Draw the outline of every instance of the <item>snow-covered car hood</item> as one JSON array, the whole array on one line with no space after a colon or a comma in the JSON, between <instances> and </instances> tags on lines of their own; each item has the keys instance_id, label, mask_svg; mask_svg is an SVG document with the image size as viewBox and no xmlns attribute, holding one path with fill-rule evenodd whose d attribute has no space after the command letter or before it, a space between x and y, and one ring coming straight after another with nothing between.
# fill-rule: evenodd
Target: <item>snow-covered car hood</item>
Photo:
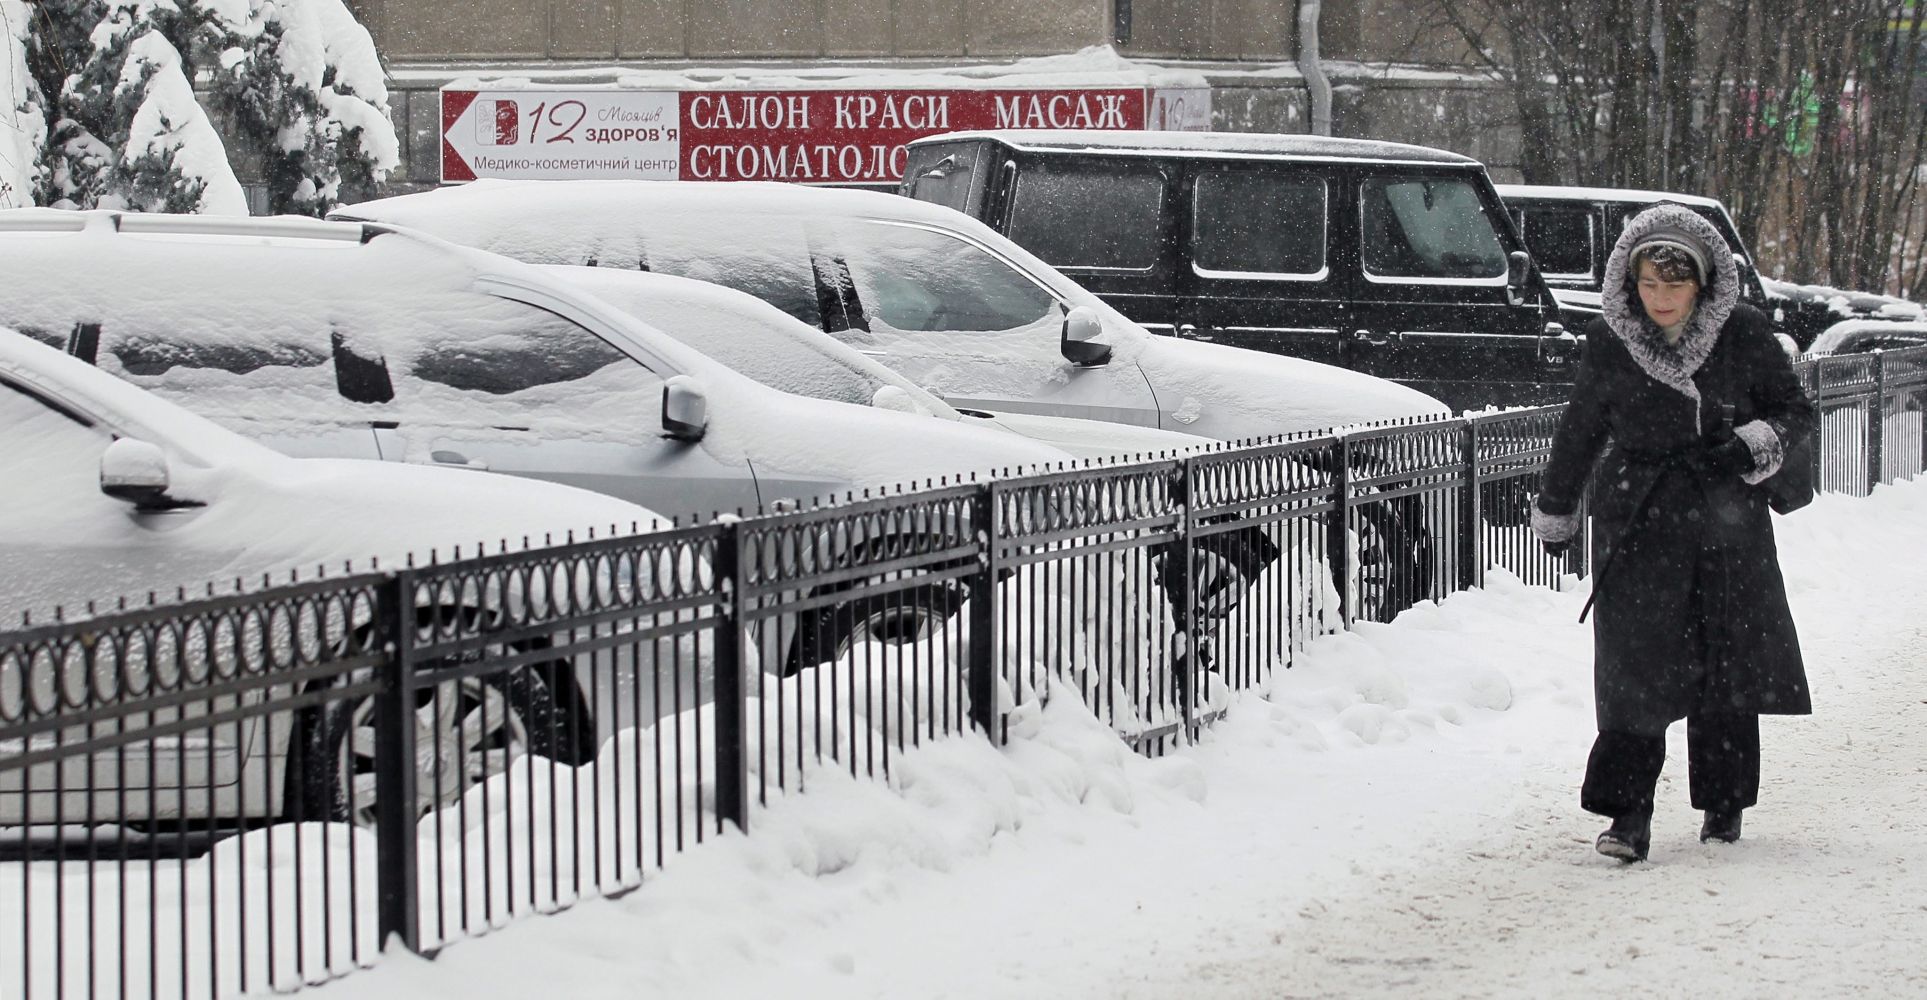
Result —
<instances>
[{"instance_id":1,"label":"snow-covered car hood","mask_svg":"<svg viewBox=\"0 0 1927 1000\"><path fill-rule=\"evenodd\" d=\"M1137 360L1151 381L1161 408L1188 433L1223 440L1255 439L1409 417L1449 415L1445 404L1422 392L1389 380L1307 360L1208 343L1148 337Z\"/></svg>"}]
</instances>

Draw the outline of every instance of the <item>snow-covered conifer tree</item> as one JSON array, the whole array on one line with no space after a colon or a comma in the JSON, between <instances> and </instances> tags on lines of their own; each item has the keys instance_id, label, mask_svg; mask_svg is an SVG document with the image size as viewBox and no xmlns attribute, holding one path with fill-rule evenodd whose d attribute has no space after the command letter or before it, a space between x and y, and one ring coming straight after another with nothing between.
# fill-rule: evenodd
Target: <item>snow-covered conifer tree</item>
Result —
<instances>
[{"instance_id":1,"label":"snow-covered conifer tree","mask_svg":"<svg viewBox=\"0 0 1927 1000\"><path fill-rule=\"evenodd\" d=\"M103 207L155 211L247 214L246 197L228 162L223 142L193 92L191 53L225 49L226 35L220 15L192 0L114 0L89 34L84 49L64 61L72 70L61 83L60 117L52 129L50 202L75 207Z\"/></svg>"},{"instance_id":2,"label":"snow-covered conifer tree","mask_svg":"<svg viewBox=\"0 0 1927 1000\"><path fill-rule=\"evenodd\" d=\"M371 196L375 186L399 163L399 142L388 110L385 78L370 36L339 0L250 0L246 20L230 25L236 48L223 56L214 95L216 106L231 116L244 139L262 159L270 211L320 215L344 199L358 200Z\"/></svg>"},{"instance_id":3,"label":"snow-covered conifer tree","mask_svg":"<svg viewBox=\"0 0 1927 1000\"><path fill-rule=\"evenodd\" d=\"M321 215L341 200L366 198L399 162L399 142L388 110L385 77L370 37L340 0L0 0L0 113L19 116L18 127L0 130L0 206L32 202L78 208L111 207L155 211L244 213L246 201L209 112L227 119L237 158L260 162L271 211Z\"/></svg>"}]
</instances>

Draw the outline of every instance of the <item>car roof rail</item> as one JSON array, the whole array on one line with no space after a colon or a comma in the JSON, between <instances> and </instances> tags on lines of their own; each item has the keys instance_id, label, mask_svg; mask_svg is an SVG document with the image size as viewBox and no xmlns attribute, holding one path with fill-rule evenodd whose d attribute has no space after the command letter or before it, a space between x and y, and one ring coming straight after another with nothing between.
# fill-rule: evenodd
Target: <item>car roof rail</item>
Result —
<instances>
[{"instance_id":1,"label":"car roof rail","mask_svg":"<svg viewBox=\"0 0 1927 1000\"><path fill-rule=\"evenodd\" d=\"M254 217L101 211L79 211L48 208L0 213L0 232L81 232L91 227L105 225L117 232L133 234L252 236L310 239L365 243L393 229L380 223L331 221L295 216Z\"/></svg>"}]
</instances>

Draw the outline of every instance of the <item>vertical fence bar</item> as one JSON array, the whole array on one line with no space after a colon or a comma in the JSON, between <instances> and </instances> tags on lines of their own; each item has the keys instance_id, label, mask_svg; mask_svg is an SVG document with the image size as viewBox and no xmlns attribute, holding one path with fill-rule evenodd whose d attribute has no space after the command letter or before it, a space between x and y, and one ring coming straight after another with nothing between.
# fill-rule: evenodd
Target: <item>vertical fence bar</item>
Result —
<instances>
[{"instance_id":1,"label":"vertical fence bar","mask_svg":"<svg viewBox=\"0 0 1927 1000\"><path fill-rule=\"evenodd\" d=\"M997 517L998 482L993 480L979 484L971 503L973 528L978 547L977 570L968 580L969 633L970 639L966 653L966 692L970 721L994 746L1002 743L995 701L996 681L998 673L998 608L994 597L999 569L999 545Z\"/></svg>"},{"instance_id":2,"label":"vertical fence bar","mask_svg":"<svg viewBox=\"0 0 1927 1000\"><path fill-rule=\"evenodd\" d=\"M1872 353L1873 379L1873 391L1867 415L1867 448L1868 462L1867 479L1869 492L1883 481L1885 443L1884 438L1884 413L1886 402L1886 366L1883 352L1875 349Z\"/></svg>"},{"instance_id":3,"label":"vertical fence bar","mask_svg":"<svg viewBox=\"0 0 1927 1000\"><path fill-rule=\"evenodd\" d=\"M1459 526L1457 583L1460 589L1472 589L1481 585L1483 561L1483 514L1480 500L1478 446L1478 426L1475 420L1468 418L1463 423L1461 443L1461 460L1463 464Z\"/></svg>"},{"instance_id":4,"label":"vertical fence bar","mask_svg":"<svg viewBox=\"0 0 1927 1000\"><path fill-rule=\"evenodd\" d=\"M1815 418L1811 432L1812 444L1809 450L1810 454L1811 480L1816 491L1825 488L1824 472L1825 442L1824 420L1825 416L1825 382L1821 372L1821 361L1810 361L1805 373L1811 384L1811 396L1814 402Z\"/></svg>"},{"instance_id":5,"label":"vertical fence bar","mask_svg":"<svg viewBox=\"0 0 1927 1000\"><path fill-rule=\"evenodd\" d=\"M376 859L378 886L377 915L378 938L383 947L394 936L409 950L420 953L418 843L416 813L417 793L417 734L413 648L416 635L413 571L402 570L379 585L377 593L377 619L386 633L381 669L388 675L381 691L376 696Z\"/></svg>"},{"instance_id":6,"label":"vertical fence bar","mask_svg":"<svg viewBox=\"0 0 1927 1000\"><path fill-rule=\"evenodd\" d=\"M718 833L723 822L733 823L739 830L747 832L748 792L745 667L742 641L745 617L740 536L741 522L724 523L716 545L714 566L721 603L715 639L714 700L715 775Z\"/></svg>"},{"instance_id":7,"label":"vertical fence bar","mask_svg":"<svg viewBox=\"0 0 1927 1000\"><path fill-rule=\"evenodd\" d=\"M1183 740L1190 744L1197 740L1197 690L1201 644L1197 594L1197 573L1196 556L1192 542L1198 489L1192 457L1181 458L1179 473L1183 491L1178 498L1177 540L1183 563L1179 593L1173 602L1179 613L1181 655L1174 658Z\"/></svg>"},{"instance_id":8,"label":"vertical fence bar","mask_svg":"<svg viewBox=\"0 0 1927 1000\"><path fill-rule=\"evenodd\" d=\"M1349 629L1353 623L1352 579L1348 541L1348 519L1350 508L1349 442L1342 434L1335 440L1328 454L1332 474L1333 506L1327 515L1327 551L1338 592L1340 619L1343 627Z\"/></svg>"}]
</instances>

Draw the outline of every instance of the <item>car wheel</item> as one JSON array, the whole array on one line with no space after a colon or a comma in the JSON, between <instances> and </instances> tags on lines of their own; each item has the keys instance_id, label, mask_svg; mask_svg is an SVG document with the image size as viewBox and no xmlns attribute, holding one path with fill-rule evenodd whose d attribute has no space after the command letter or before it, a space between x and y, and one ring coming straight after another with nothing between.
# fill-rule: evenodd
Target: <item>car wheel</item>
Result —
<instances>
[{"instance_id":1,"label":"car wheel","mask_svg":"<svg viewBox=\"0 0 1927 1000\"><path fill-rule=\"evenodd\" d=\"M860 644L871 643L886 646L904 646L931 639L940 634L946 623L963 604L965 593L962 587L946 584L923 586L826 607L806 615L799 623L786 663L785 676L793 675L807 667L839 661ZM836 588L818 588L812 595L835 592Z\"/></svg>"},{"instance_id":2,"label":"car wheel","mask_svg":"<svg viewBox=\"0 0 1927 1000\"><path fill-rule=\"evenodd\" d=\"M1432 582L1435 556L1432 537L1407 503L1369 503L1360 508L1356 529L1357 543L1354 568L1353 619L1385 622L1418 601L1434 596ZM1345 592L1343 580L1335 581L1341 593Z\"/></svg>"},{"instance_id":3,"label":"car wheel","mask_svg":"<svg viewBox=\"0 0 1927 1000\"><path fill-rule=\"evenodd\" d=\"M414 816L451 804L490 778L503 773L516 758L531 754L573 767L593 758L595 738L593 722L581 709L579 699L557 697L556 686L570 683L556 663L531 665L505 674L446 681L417 689L413 714L417 795ZM327 703L300 716L287 764L285 812L290 819L347 822L372 828L377 821L377 701L373 696Z\"/></svg>"}]
</instances>

